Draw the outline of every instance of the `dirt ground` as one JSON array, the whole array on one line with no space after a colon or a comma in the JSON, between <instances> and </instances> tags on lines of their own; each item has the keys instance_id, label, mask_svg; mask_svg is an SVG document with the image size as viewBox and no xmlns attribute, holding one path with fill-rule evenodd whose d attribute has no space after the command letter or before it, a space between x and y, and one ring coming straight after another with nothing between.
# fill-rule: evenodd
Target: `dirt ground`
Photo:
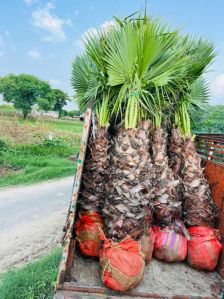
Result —
<instances>
[{"instance_id":1,"label":"dirt ground","mask_svg":"<svg viewBox=\"0 0 224 299\"><path fill-rule=\"evenodd\" d=\"M60 241L62 234L62 228L65 221L65 214L59 213L54 213L48 217L41 220L34 221L28 226L25 224L21 225L9 235L8 233L1 234L0 259L0 273L5 271L12 266L20 265L26 262L42 256L57 245Z\"/></svg>"},{"instance_id":2,"label":"dirt ground","mask_svg":"<svg viewBox=\"0 0 224 299\"><path fill-rule=\"evenodd\" d=\"M50 181L27 186L4 188L0 190L0 272L4 272L13 266L22 264L44 255L51 249L60 244L60 240L63 234L62 230L65 223L66 217L71 195L73 181L73 177L69 177L64 179Z\"/></svg>"}]
</instances>

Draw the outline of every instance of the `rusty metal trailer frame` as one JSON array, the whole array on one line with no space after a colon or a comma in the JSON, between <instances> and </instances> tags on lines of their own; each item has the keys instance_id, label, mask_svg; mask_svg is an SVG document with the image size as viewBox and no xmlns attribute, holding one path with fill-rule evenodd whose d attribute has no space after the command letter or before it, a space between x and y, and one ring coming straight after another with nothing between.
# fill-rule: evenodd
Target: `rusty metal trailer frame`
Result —
<instances>
[{"instance_id":1,"label":"rusty metal trailer frame","mask_svg":"<svg viewBox=\"0 0 224 299\"><path fill-rule=\"evenodd\" d=\"M83 131L80 148L77 164L77 168L73 186L73 190L70 204L67 216L65 231L62 242L63 246L63 251L57 280L55 288L57 290L62 288L63 284L66 280L72 266L72 262L74 257L74 251L73 249L75 245L75 240L73 236L73 229L75 218L77 202L80 188L83 169L88 140L91 125L92 117L92 109L89 107L86 112L84 122Z\"/></svg>"},{"instance_id":2,"label":"rusty metal trailer frame","mask_svg":"<svg viewBox=\"0 0 224 299\"><path fill-rule=\"evenodd\" d=\"M107 289L99 287L78 287L69 283L69 275L71 270L74 257L75 239L73 233L73 229L79 192L81 183L81 179L85 160L85 156L88 142L92 119L92 112L91 108L88 108L85 114L84 124L79 155L78 160L77 169L74 181L72 196L68 212L67 219L63 241L63 250L61 262L59 268L58 276L55 288L55 299L83 299L88 297L90 299L96 299L96 295L103 299L112 299L114 298ZM223 249L221 253L218 265L217 270L221 277L224 278L224 203L224 161L212 153L210 153L212 149L224 149L224 135L219 134L215 135L205 134L197 135L198 151L203 153L202 158L205 168L205 174L208 179L213 197L219 209L219 221L217 225L220 231L222 239ZM158 289L158 293L150 293L138 292L133 290L130 292L122 293L119 297L125 299L129 299L134 297L151 298L171 298L175 299L200 298L208 299L210 297L203 297L183 295L174 294L172 295L160 294Z\"/></svg>"}]
</instances>

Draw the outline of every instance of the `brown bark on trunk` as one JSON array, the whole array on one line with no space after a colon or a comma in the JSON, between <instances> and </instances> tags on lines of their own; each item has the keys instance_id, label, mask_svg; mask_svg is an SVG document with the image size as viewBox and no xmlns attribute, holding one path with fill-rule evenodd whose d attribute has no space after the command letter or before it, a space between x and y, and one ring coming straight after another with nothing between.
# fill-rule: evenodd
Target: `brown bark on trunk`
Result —
<instances>
[{"instance_id":1,"label":"brown bark on trunk","mask_svg":"<svg viewBox=\"0 0 224 299\"><path fill-rule=\"evenodd\" d=\"M181 219L181 202L177 191L177 187L179 183L179 179L175 180L172 170L168 167L167 144L167 133L161 128L156 128L153 133L153 152L154 174L155 198L154 206L155 210L155 217L158 224L162 226L173 225L178 231L180 227L175 227L175 222Z\"/></svg>"},{"instance_id":2,"label":"brown bark on trunk","mask_svg":"<svg viewBox=\"0 0 224 299\"><path fill-rule=\"evenodd\" d=\"M150 202L153 192L151 181L152 173L152 168L151 159L149 153L149 138L148 138L150 122L143 122L137 129L129 129L119 128L117 133L113 140L112 157L112 163L110 169L110 175L109 182L107 186L107 198L103 210L108 237L109 237L116 241L119 241L128 234L137 239L139 237L145 232L152 222L152 214Z\"/></svg>"},{"instance_id":3,"label":"brown bark on trunk","mask_svg":"<svg viewBox=\"0 0 224 299\"><path fill-rule=\"evenodd\" d=\"M176 190L178 194L179 200L182 201L183 197L183 179L182 181L184 166L184 161L182 153L183 149L184 140L180 133L179 129L176 127L172 129L171 134L171 140L169 148L169 161L168 159L169 167L172 169L173 173L175 179L179 180L179 184L177 185Z\"/></svg>"},{"instance_id":4,"label":"brown bark on trunk","mask_svg":"<svg viewBox=\"0 0 224 299\"><path fill-rule=\"evenodd\" d=\"M181 177L184 166L184 164L182 154L183 146L184 142L183 137L182 137L178 128L173 128L171 134L171 141L169 149L169 165L173 171L174 176L177 180L179 177L180 176Z\"/></svg>"},{"instance_id":5,"label":"brown bark on trunk","mask_svg":"<svg viewBox=\"0 0 224 299\"><path fill-rule=\"evenodd\" d=\"M95 138L93 138L93 134L91 134L90 141L87 150L86 158L83 172L81 189L80 194L80 211L95 211L100 213L101 211L102 204L105 198L105 193L106 191L105 186L107 182L108 178L109 164L109 148L108 131L106 127L97 127L96 132Z\"/></svg>"},{"instance_id":6,"label":"brown bark on trunk","mask_svg":"<svg viewBox=\"0 0 224 299\"><path fill-rule=\"evenodd\" d=\"M203 169L201 166L201 159L199 155L196 151L194 143L191 138L186 138L183 148L183 157L185 164L184 172L183 176L184 190L184 213L186 224L190 226L196 225L201 226L207 226L214 227L214 221L217 214L217 208L212 199L210 190L208 182L205 178L203 173Z\"/></svg>"}]
</instances>

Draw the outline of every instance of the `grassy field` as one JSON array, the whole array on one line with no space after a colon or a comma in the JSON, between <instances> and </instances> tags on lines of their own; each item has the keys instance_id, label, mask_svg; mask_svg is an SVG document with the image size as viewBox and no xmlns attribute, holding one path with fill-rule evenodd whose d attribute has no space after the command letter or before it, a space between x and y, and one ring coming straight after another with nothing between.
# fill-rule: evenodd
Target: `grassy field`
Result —
<instances>
[{"instance_id":1,"label":"grassy field","mask_svg":"<svg viewBox=\"0 0 224 299\"><path fill-rule=\"evenodd\" d=\"M50 254L39 260L30 263L20 268L11 270L5 273L0 279L0 298L3 299L53 299L53 294L54 286L57 276L59 261L60 263L61 252L60 248L55 248Z\"/></svg>"},{"instance_id":2,"label":"grassy field","mask_svg":"<svg viewBox=\"0 0 224 299\"><path fill-rule=\"evenodd\" d=\"M32 183L48 179L68 176L74 173L76 165L73 160L67 158L74 155L79 151L80 136L82 131L82 124L80 121L31 119L24 120L19 116L6 110L0 111L0 187L19 184Z\"/></svg>"}]
</instances>

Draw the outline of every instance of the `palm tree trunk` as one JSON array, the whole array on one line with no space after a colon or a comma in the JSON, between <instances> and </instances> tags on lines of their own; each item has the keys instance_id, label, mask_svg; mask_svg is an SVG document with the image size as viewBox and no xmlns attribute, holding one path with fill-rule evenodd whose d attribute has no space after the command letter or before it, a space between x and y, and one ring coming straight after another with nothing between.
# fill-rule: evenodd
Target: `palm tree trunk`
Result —
<instances>
[{"instance_id":1,"label":"palm tree trunk","mask_svg":"<svg viewBox=\"0 0 224 299\"><path fill-rule=\"evenodd\" d=\"M154 130L153 135L153 152L154 174L155 198L154 206L155 208L155 217L158 224L162 226L174 225L174 227L179 231L179 227L175 227L175 222L181 219L181 202L177 192L177 187L179 183L179 180L175 180L172 170L168 167L167 144L167 133L161 128L159 127Z\"/></svg>"},{"instance_id":2,"label":"palm tree trunk","mask_svg":"<svg viewBox=\"0 0 224 299\"><path fill-rule=\"evenodd\" d=\"M82 184L80 194L80 211L95 211L99 213L101 212L101 208L105 197L105 186L107 183L108 178L109 162L109 146L108 131L107 127L101 127L97 126L96 130L96 134L95 138L91 133L90 141L88 145L86 157L82 179Z\"/></svg>"},{"instance_id":3,"label":"palm tree trunk","mask_svg":"<svg viewBox=\"0 0 224 299\"><path fill-rule=\"evenodd\" d=\"M149 145L149 138L148 138L150 122L148 121L143 123L135 129L129 129L119 128L117 133L113 140L112 157L112 163L110 169L110 176L107 188L108 193L103 210L105 218L105 223L107 231L107 235L115 241L119 241L128 234L137 239L143 235L152 222L152 211L150 207L149 200L152 196L153 192L151 182L152 170L151 172L152 165L148 149Z\"/></svg>"},{"instance_id":4,"label":"palm tree trunk","mask_svg":"<svg viewBox=\"0 0 224 299\"><path fill-rule=\"evenodd\" d=\"M169 150L169 166L172 168L174 176L177 180L181 176L183 169L184 166L182 154L184 140L180 133L179 129L176 127L172 129L171 134L171 140Z\"/></svg>"},{"instance_id":5,"label":"palm tree trunk","mask_svg":"<svg viewBox=\"0 0 224 299\"><path fill-rule=\"evenodd\" d=\"M169 161L168 159L169 167L172 169L175 180L179 180L179 183L176 189L180 201L182 201L183 195L183 183L182 176L183 178L184 161L182 153L183 149L184 140L180 133L180 130L176 127L172 129L171 134L171 140L169 148Z\"/></svg>"},{"instance_id":6,"label":"palm tree trunk","mask_svg":"<svg viewBox=\"0 0 224 299\"><path fill-rule=\"evenodd\" d=\"M187 225L192 226L196 225L201 226L207 226L214 227L214 222L217 215L217 208L212 199L210 190L208 182L205 178L203 174L203 169L201 166L201 159L199 155L196 151L194 143L190 137L185 140L183 147L183 157L185 165L183 177L184 191L184 214Z\"/></svg>"}]
</instances>

